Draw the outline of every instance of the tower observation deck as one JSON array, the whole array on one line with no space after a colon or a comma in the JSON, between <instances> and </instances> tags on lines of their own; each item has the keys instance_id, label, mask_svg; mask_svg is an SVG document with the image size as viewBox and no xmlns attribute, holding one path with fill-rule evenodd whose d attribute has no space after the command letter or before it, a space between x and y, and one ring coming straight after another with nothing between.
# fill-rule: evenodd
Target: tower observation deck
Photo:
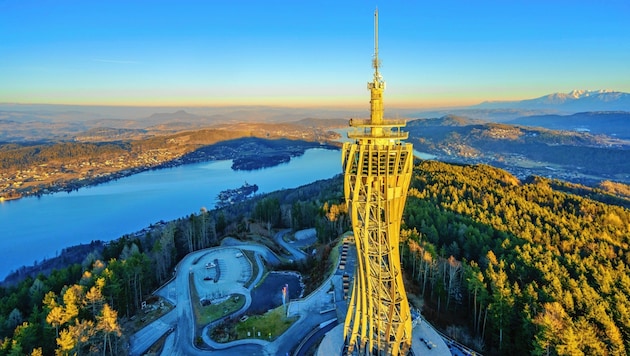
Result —
<instances>
[{"instance_id":1,"label":"tower observation deck","mask_svg":"<svg viewBox=\"0 0 630 356\"><path fill-rule=\"evenodd\" d=\"M412 328L411 314L403 283L399 250L399 237L402 214L412 173L413 159L413 144L401 142L408 138L408 134L400 129L407 124L404 120L384 119L383 98L385 84L379 72L380 62L378 56L378 9L374 15L374 35L375 51L373 61L374 74L373 81L367 84L371 94L370 105L370 119L351 119L349 124L352 129L347 136L355 141L344 143L342 151L342 166L344 174L344 194L350 212L357 252L357 262L350 303L344 326L344 338L348 355L406 355L411 346Z\"/></svg>"}]
</instances>

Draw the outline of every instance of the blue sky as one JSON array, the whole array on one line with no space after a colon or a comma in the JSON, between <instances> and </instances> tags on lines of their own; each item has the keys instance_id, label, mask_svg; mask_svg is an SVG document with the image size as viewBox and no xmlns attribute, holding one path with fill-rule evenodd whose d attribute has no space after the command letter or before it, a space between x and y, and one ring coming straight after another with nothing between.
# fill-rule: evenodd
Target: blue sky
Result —
<instances>
[{"instance_id":1,"label":"blue sky","mask_svg":"<svg viewBox=\"0 0 630 356\"><path fill-rule=\"evenodd\" d=\"M387 84L386 106L423 108L474 104L486 100L524 99L575 89L608 89L630 92L630 0L588 1L388 1L382 4L372 1L172 1L0 0L0 102L27 103L181 106L246 105L315 106L340 107L365 106L369 99L366 84L372 77L371 59L373 52L373 10L379 7L381 72Z\"/></svg>"}]
</instances>

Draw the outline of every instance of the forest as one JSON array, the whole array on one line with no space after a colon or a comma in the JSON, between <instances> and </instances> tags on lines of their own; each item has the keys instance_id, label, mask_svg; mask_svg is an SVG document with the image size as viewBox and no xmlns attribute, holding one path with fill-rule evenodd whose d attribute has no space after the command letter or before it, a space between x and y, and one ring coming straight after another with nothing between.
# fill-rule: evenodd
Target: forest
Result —
<instances>
[{"instance_id":1,"label":"forest","mask_svg":"<svg viewBox=\"0 0 630 356\"><path fill-rule=\"evenodd\" d=\"M400 247L408 294L427 320L448 335L486 355L514 354L521 355L626 355L630 348L630 212L627 199L589 188L536 176L522 182L505 171L485 165L458 165L422 160L416 165L404 213ZM316 226L319 243L319 260L309 261L309 266L295 266L312 275L306 282L315 285L325 269L326 257L338 236L349 229L347 210L343 201L341 176L295 189L276 192L219 210L203 211L174 221L157 224L144 235L125 236L108 244L101 254L90 254L83 262L0 289L0 355L125 354L126 337L122 325L136 314L144 300L158 287L170 278L175 264L188 252L217 245L225 235L247 240L252 223L258 223L270 232L277 228L299 229Z\"/></svg>"},{"instance_id":2,"label":"forest","mask_svg":"<svg viewBox=\"0 0 630 356\"><path fill-rule=\"evenodd\" d=\"M626 355L630 349L630 254L630 211L626 208L561 191L568 184L537 177L521 182L506 172L486 165L455 165L425 160L415 170L404 215L406 226L404 232L403 261L410 283L424 296L426 316L437 324L450 329L451 333L488 355L507 353L543 355ZM454 320L462 320L463 331L453 325Z\"/></svg>"}]
</instances>

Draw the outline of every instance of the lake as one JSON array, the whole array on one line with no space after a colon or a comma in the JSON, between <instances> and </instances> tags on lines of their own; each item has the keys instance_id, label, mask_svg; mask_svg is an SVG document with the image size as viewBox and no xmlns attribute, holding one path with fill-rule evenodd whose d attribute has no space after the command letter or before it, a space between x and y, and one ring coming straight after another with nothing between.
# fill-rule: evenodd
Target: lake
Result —
<instances>
[{"instance_id":1,"label":"lake","mask_svg":"<svg viewBox=\"0 0 630 356\"><path fill-rule=\"evenodd\" d=\"M341 173L341 154L339 150L309 149L302 156L293 158L289 163L254 171L232 171L231 160L199 163L145 172L95 186L83 188L69 193L63 192L37 197L30 197L0 203L0 280L4 279L11 271L57 255L63 248L96 240L109 241L141 230L156 222L172 220L199 212L201 208L214 209L218 193L223 190L241 187L245 182L259 185L258 193L266 193L286 188L294 188L322 179L327 179Z\"/></svg>"}]
</instances>

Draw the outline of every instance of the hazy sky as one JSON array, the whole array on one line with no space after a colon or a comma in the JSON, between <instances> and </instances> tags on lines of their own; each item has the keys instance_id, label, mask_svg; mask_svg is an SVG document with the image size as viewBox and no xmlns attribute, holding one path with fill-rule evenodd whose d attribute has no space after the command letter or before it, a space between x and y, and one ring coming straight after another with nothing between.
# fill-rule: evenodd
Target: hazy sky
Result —
<instances>
[{"instance_id":1,"label":"hazy sky","mask_svg":"<svg viewBox=\"0 0 630 356\"><path fill-rule=\"evenodd\" d=\"M630 92L630 0L580 1L529 0L475 1L296 1L227 1L0 0L0 102L35 103L157 105L230 105L237 104L299 106L367 106L370 97L365 85L372 78L373 30L373 10L379 7L381 72L386 82L385 106L436 107L478 103L484 100L524 99L575 89L609 89Z\"/></svg>"}]
</instances>

